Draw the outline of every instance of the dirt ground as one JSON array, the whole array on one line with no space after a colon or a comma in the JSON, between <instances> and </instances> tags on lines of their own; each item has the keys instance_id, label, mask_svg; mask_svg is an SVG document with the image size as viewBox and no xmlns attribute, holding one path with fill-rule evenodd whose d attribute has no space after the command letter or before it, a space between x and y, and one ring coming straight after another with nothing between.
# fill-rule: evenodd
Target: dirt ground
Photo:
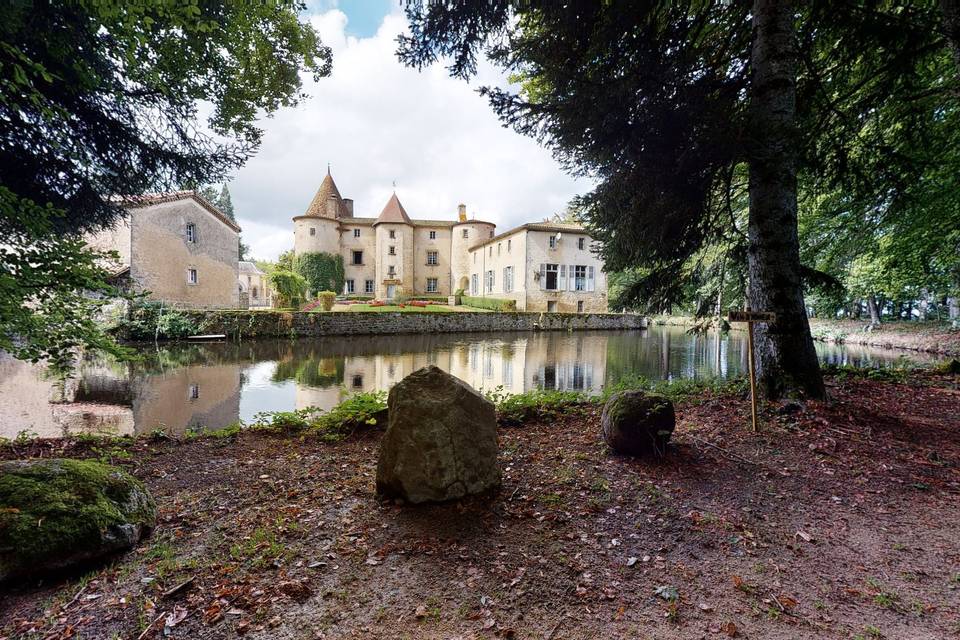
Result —
<instances>
[{"instance_id":1,"label":"dirt ground","mask_svg":"<svg viewBox=\"0 0 960 640\"><path fill-rule=\"evenodd\" d=\"M601 445L597 408L501 430L502 492L490 499L416 508L378 502L373 491L379 431L338 442L250 433L230 438L155 442L140 441L125 448L51 441L21 447L9 455L79 455L111 458L145 480L156 497L161 514L158 529L137 550L84 577L10 586L0 596L0 638L659 638L875 638L940 640L960 636L960 396L957 378L922 373L905 384L858 379L830 380L831 400L798 409L767 407L760 435L748 432L749 402L740 396L708 395L678 405L679 424L669 453L661 462L617 457Z\"/></svg>"}]
</instances>

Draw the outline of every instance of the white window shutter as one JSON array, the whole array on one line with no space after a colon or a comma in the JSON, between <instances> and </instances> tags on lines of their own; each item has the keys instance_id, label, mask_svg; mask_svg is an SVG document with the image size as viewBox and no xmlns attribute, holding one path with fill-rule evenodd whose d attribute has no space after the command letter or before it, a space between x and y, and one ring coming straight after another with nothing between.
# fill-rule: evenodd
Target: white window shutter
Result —
<instances>
[{"instance_id":1,"label":"white window shutter","mask_svg":"<svg viewBox=\"0 0 960 640\"><path fill-rule=\"evenodd\" d=\"M587 283L587 291L592 293L595 289L595 270L594 266L588 266Z\"/></svg>"},{"instance_id":2,"label":"white window shutter","mask_svg":"<svg viewBox=\"0 0 960 640\"><path fill-rule=\"evenodd\" d=\"M545 262L540 264L539 279L540 289L544 291L546 284L546 266Z\"/></svg>"},{"instance_id":3,"label":"white window shutter","mask_svg":"<svg viewBox=\"0 0 960 640\"><path fill-rule=\"evenodd\" d=\"M575 291L576 281L576 274L575 265L568 265L568 270L569 276L567 290L571 291Z\"/></svg>"},{"instance_id":4,"label":"white window shutter","mask_svg":"<svg viewBox=\"0 0 960 640\"><path fill-rule=\"evenodd\" d=\"M566 264L560 264L558 268L559 268L559 277L557 289L561 291L566 289Z\"/></svg>"}]
</instances>

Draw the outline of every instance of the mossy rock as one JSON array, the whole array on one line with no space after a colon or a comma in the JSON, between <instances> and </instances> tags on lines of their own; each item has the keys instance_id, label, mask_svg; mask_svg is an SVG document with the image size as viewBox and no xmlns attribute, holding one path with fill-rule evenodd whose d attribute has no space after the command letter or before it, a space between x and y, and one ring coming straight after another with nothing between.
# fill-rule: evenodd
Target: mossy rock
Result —
<instances>
[{"instance_id":1,"label":"mossy rock","mask_svg":"<svg viewBox=\"0 0 960 640\"><path fill-rule=\"evenodd\" d=\"M601 417L601 422L604 440L616 452L629 455L647 455L662 456L674 429L676 420L673 403L666 397L635 390L616 393L610 397L604 406Z\"/></svg>"},{"instance_id":2,"label":"mossy rock","mask_svg":"<svg viewBox=\"0 0 960 640\"><path fill-rule=\"evenodd\" d=\"M49 571L66 569L130 549L153 530L156 518L156 505L144 485L124 470L97 462L67 459L35 459L0 462L0 581Z\"/></svg>"},{"instance_id":3,"label":"mossy rock","mask_svg":"<svg viewBox=\"0 0 960 640\"><path fill-rule=\"evenodd\" d=\"M955 375L960 374L960 361L954 358L948 361L941 363L937 369L939 373L950 374Z\"/></svg>"}]
</instances>

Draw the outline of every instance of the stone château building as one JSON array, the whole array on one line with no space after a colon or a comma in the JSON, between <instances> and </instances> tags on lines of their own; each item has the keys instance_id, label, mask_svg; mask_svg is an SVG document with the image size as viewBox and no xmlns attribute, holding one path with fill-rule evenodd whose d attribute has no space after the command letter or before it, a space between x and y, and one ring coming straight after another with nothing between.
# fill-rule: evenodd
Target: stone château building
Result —
<instances>
[{"instance_id":1,"label":"stone ch\u00e2teau building","mask_svg":"<svg viewBox=\"0 0 960 640\"><path fill-rule=\"evenodd\" d=\"M467 218L466 206L460 203L456 220L411 219L395 192L377 217L355 217L353 200L341 196L329 170L304 214L294 217L294 254L321 253L343 256L346 295L368 296L382 300L393 300L399 296L450 295L461 289L471 296L516 300L518 311L601 312L607 310L607 285L602 262L593 250L593 241L582 227L570 224L530 223L498 235L494 223Z\"/></svg>"}]
</instances>

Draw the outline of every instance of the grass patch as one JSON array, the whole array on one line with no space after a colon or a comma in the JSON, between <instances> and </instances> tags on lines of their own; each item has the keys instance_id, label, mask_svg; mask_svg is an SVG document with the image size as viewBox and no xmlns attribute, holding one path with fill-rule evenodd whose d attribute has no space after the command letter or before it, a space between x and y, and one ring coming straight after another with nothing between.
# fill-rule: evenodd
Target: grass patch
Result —
<instances>
[{"instance_id":1,"label":"grass patch","mask_svg":"<svg viewBox=\"0 0 960 640\"><path fill-rule=\"evenodd\" d=\"M382 305L376 306L368 304L351 304L345 307L345 310L349 312L364 312L385 313L389 312L410 313L453 313L457 311L450 306L444 305L431 304L426 306L396 305Z\"/></svg>"}]
</instances>

